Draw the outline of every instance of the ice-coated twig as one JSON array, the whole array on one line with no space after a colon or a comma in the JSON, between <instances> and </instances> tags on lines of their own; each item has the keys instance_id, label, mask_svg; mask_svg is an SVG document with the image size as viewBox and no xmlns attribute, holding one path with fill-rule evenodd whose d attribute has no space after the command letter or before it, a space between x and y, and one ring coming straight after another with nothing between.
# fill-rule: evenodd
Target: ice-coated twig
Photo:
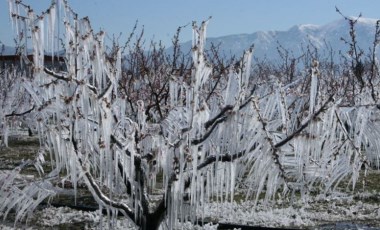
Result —
<instances>
[{"instance_id":1,"label":"ice-coated twig","mask_svg":"<svg viewBox=\"0 0 380 230\"><path fill-rule=\"evenodd\" d=\"M329 96L329 97L326 101L316 112L311 115L309 119L304 122L300 127L291 134L286 137L286 138L279 142L274 145L275 148L279 148L285 145L286 144L296 136L302 132L317 116L327 109L327 105L334 100L334 94L333 94Z\"/></svg>"},{"instance_id":2,"label":"ice-coated twig","mask_svg":"<svg viewBox=\"0 0 380 230\"><path fill-rule=\"evenodd\" d=\"M23 112L18 113L15 111L11 111L13 112L9 114L5 114L5 117L21 116L23 116L27 114L32 112L35 108L35 105L33 105L31 109L30 107L30 109Z\"/></svg>"}]
</instances>

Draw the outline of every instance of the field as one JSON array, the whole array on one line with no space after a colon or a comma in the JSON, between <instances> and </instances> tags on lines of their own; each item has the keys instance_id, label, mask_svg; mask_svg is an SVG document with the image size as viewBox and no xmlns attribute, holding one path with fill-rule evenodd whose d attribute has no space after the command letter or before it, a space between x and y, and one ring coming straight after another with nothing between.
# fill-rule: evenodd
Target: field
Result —
<instances>
[{"instance_id":1,"label":"field","mask_svg":"<svg viewBox=\"0 0 380 230\"><path fill-rule=\"evenodd\" d=\"M293 200L275 199L269 209L262 199L256 206L251 200L245 200L245 191L240 188L235 196L234 201L222 203L218 202L207 203L202 214L204 220L199 222L199 226L188 223L179 225L177 229L193 229L198 228L215 229L227 229L235 227L252 227L256 226L278 228L309 229L377 229L380 224L380 173L376 170L370 170L365 178L362 172L358 183L354 191L344 187L344 183L335 193L327 196L319 195L306 203L296 198ZM31 229L77 229L107 227L107 213L100 214L97 203L85 189L80 187L76 196L77 201L75 204L75 194L72 186L57 179L55 183L62 188L59 195L48 201L43 202L35 211L31 219L27 219L27 224L19 223L14 226L14 215L10 214L5 222L1 224L2 229L24 228ZM39 150L39 143L37 137L30 137L21 136L11 139L9 147L0 149L0 172L11 170L21 164L23 160L31 158ZM16 180L20 183L29 183L40 179L37 170L33 167L29 167L22 170L21 177ZM120 217L115 225L122 229L134 229L133 224ZM48 159L44 165L45 172L51 171L51 165Z\"/></svg>"}]
</instances>

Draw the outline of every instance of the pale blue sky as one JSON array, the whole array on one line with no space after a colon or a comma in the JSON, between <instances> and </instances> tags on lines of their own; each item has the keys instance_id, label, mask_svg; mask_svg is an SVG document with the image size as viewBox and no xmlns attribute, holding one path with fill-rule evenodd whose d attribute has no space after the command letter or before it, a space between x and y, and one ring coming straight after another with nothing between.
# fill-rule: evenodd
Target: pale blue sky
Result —
<instances>
[{"instance_id":1,"label":"pale blue sky","mask_svg":"<svg viewBox=\"0 0 380 230\"><path fill-rule=\"evenodd\" d=\"M296 24L315 24L322 25L341 18L335 11L335 5L346 15L356 16L361 12L365 18L380 18L380 0L239 0L233 1L217 0L93 0L67 0L73 9L78 13L80 17L89 16L94 29L104 28L109 35L122 33L125 39L138 19L140 27L144 25L146 39L162 40L168 46L178 26L189 24L183 31L181 41L187 41L191 39L191 24L192 20L201 21L213 16L208 28L208 37L214 37L233 34L250 33L260 30L286 30ZM8 0L0 0L0 41L8 45L12 45L11 25L8 15ZM37 13L46 9L50 4L52 0L24 0L25 3L31 5Z\"/></svg>"}]
</instances>

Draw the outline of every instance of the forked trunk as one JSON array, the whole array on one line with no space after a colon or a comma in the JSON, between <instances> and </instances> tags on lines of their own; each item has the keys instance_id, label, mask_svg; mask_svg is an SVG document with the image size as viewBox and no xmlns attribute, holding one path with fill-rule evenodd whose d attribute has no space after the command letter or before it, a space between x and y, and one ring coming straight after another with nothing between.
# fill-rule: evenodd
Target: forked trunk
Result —
<instances>
[{"instance_id":1,"label":"forked trunk","mask_svg":"<svg viewBox=\"0 0 380 230\"><path fill-rule=\"evenodd\" d=\"M157 207L154 213L147 213L141 217L141 224L140 226L142 230L157 230L161 224L165 217L166 213L165 201L163 200L162 200Z\"/></svg>"}]
</instances>

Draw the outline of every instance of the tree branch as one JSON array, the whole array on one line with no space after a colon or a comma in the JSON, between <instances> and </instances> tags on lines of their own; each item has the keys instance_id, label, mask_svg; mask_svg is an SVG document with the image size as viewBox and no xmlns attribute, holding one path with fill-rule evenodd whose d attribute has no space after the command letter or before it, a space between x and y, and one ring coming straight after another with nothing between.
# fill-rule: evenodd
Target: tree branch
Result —
<instances>
[{"instance_id":1,"label":"tree branch","mask_svg":"<svg viewBox=\"0 0 380 230\"><path fill-rule=\"evenodd\" d=\"M49 75L57 79L62 80L68 82L70 81L70 79L61 74L59 74L53 71L48 69L49 68L44 67L44 72Z\"/></svg>"},{"instance_id":2,"label":"tree branch","mask_svg":"<svg viewBox=\"0 0 380 230\"><path fill-rule=\"evenodd\" d=\"M212 125L211 129L205 134L201 138L192 140L191 143L192 145L196 145L201 143L207 139L211 134L218 124L224 122L227 118L227 116L223 116L223 117L218 118Z\"/></svg>"},{"instance_id":3,"label":"tree branch","mask_svg":"<svg viewBox=\"0 0 380 230\"><path fill-rule=\"evenodd\" d=\"M14 111L10 114L6 114L5 117L20 116L22 116L29 113L33 111L35 107L35 105L32 105L34 106L30 109L26 111L21 113L17 113Z\"/></svg>"},{"instance_id":4,"label":"tree branch","mask_svg":"<svg viewBox=\"0 0 380 230\"><path fill-rule=\"evenodd\" d=\"M295 131L284 139L273 146L276 148L280 148L291 140L297 135L305 129L311 122L313 120L321 113L325 110L329 102L333 101L333 97L334 95L333 93L321 107L319 110L318 110L304 123Z\"/></svg>"},{"instance_id":5,"label":"tree branch","mask_svg":"<svg viewBox=\"0 0 380 230\"><path fill-rule=\"evenodd\" d=\"M218 156L213 155L209 156L201 163L197 166L197 170L200 170L205 167L215 162L215 161L226 162L231 162L245 155L246 151L240 151L240 152L233 154L226 154L216 157Z\"/></svg>"},{"instance_id":6,"label":"tree branch","mask_svg":"<svg viewBox=\"0 0 380 230\"><path fill-rule=\"evenodd\" d=\"M267 123L262 116L261 116L259 107L257 103L257 101L254 101L253 105L256 111L258 120L259 120L262 126L262 130L263 130L266 136L266 138L264 138L269 144L271 147L272 153L272 157L274 160L274 162L277 166L280 172L281 177L283 178L286 183L287 181L287 177L283 166L279 160L278 148L276 148L272 137L271 137L269 132L267 129Z\"/></svg>"},{"instance_id":7,"label":"tree branch","mask_svg":"<svg viewBox=\"0 0 380 230\"><path fill-rule=\"evenodd\" d=\"M89 171L85 171L85 173L84 174L91 187L90 188L104 204L121 210L124 211L127 216L133 221L134 221L136 215L133 210L124 203L115 201L106 196L101 190L97 184L95 180ZM76 153L80 150L78 148L77 141L75 140L74 133L76 132L72 131L71 141L74 149ZM78 157L79 166L83 169L83 165L82 160ZM73 130L75 129L74 126L74 121L72 124L73 126Z\"/></svg>"},{"instance_id":8,"label":"tree branch","mask_svg":"<svg viewBox=\"0 0 380 230\"><path fill-rule=\"evenodd\" d=\"M112 86L112 82L110 81L107 86L105 90L96 98L101 99L107 94L107 93L111 87Z\"/></svg>"},{"instance_id":9,"label":"tree branch","mask_svg":"<svg viewBox=\"0 0 380 230\"><path fill-rule=\"evenodd\" d=\"M125 203L117 202L113 200L112 200L104 194L103 193L95 181L91 174L87 171L84 174L91 186L91 187L96 194L99 199L105 204L112 207L119 209L124 211L131 220L135 220L135 214L132 210L132 209L128 207Z\"/></svg>"},{"instance_id":10,"label":"tree branch","mask_svg":"<svg viewBox=\"0 0 380 230\"><path fill-rule=\"evenodd\" d=\"M225 113L233 109L235 107L231 105L228 105L222 109L219 113L219 114L215 116L215 117L210 120L207 121L204 125L206 129L207 129L214 124L217 120L223 116L224 116Z\"/></svg>"}]
</instances>

